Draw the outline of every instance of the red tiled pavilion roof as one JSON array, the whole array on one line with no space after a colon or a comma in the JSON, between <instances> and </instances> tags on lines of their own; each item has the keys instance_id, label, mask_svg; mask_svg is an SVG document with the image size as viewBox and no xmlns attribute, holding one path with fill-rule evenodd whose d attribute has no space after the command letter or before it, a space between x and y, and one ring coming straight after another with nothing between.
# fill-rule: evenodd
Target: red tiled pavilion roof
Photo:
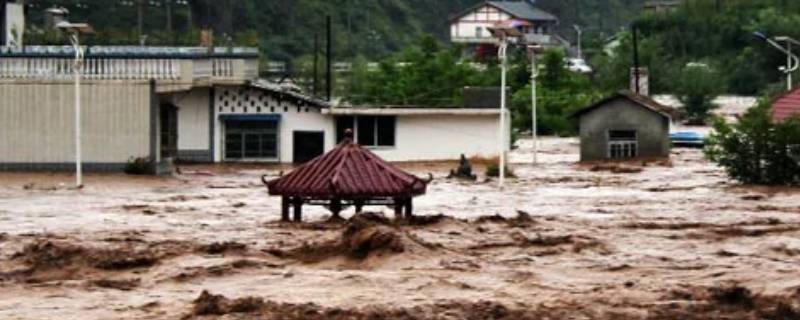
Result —
<instances>
[{"instance_id":1,"label":"red tiled pavilion roof","mask_svg":"<svg viewBox=\"0 0 800 320\"><path fill-rule=\"evenodd\" d=\"M800 116L800 88L798 88L788 92L776 99L773 103L771 112L772 118L774 122L780 122L792 117L793 116Z\"/></svg>"},{"instance_id":2,"label":"red tiled pavilion roof","mask_svg":"<svg viewBox=\"0 0 800 320\"><path fill-rule=\"evenodd\" d=\"M369 151L347 139L331 151L314 159L282 177L268 182L267 185L270 195L331 199L335 198L346 199L359 199L379 197L411 197L424 194L427 186L427 182L415 176L405 172L388 163Z\"/></svg>"}]
</instances>

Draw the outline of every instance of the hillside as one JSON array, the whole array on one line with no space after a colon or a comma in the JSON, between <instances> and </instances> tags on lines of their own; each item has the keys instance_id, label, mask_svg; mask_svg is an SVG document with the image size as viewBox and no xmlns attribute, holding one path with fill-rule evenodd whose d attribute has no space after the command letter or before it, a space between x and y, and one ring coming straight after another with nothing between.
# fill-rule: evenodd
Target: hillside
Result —
<instances>
[{"instance_id":1,"label":"hillside","mask_svg":"<svg viewBox=\"0 0 800 320\"><path fill-rule=\"evenodd\" d=\"M193 44L197 42L197 28L208 21L216 31L216 41L260 46L270 59L287 61L313 51L314 35L325 36L325 15L331 14L334 23L336 51L340 56L350 57L355 56L380 57L395 52L423 34L432 34L445 41L448 36L448 17L478 2L474 0L336 0L273 0L269 1L247 0L171 0L143 1L143 29L149 44ZM91 22L99 32L91 41L95 43L138 44L136 0L40 0L31 2L29 18L34 25L43 24L42 10L55 5L64 6L71 11L72 20ZM636 16L643 0L539 0L540 6L560 16L563 36L573 38L572 23L580 23L589 31L611 32L628 23ZM52 38L35 35L29 38L40 42L55 42ZM167 32L170 22L174 33ZM171 23L167 17L167 12L171 12Z\"/></svg>"}]
</instances>

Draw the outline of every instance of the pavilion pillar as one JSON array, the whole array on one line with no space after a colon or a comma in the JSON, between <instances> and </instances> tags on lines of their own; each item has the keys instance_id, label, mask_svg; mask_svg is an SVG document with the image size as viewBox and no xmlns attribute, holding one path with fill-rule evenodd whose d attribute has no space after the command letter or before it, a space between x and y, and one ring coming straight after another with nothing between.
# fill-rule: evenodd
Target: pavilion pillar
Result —
<instances>
[{"instance_id":1,"label":"pavilion pillar","mask_svg":"<svg viewBox=\"0 0 800 320\"><path fill-rule=\"evenodd\" d=\"M364 205L364 201L362 200L355 200L354 203L356 213L362 213Z\"/></svg>"},{"instance_id":2,"label":"pavilion pillar","mask_svg":"<svg viewBox=\"0 0 800 320\"><path fill-rule=\"evenodd\" d=\"M403 212L404 206L405 204L403 199L399 198L394 198L394 205L393 203L394 209L395 219L398 220L402 220L403 218Z\"/></svg>"},{"instance_id":3,"label":"pavilion pillar","mask_svg":"<svg viewBox=\"0 0 800 320\"><path fill-rule=\"evenodd\" d=\"M340 218L340 213L342 209L342 206L341 199L335 198L331 200L330 206L330 210L334 218Z\"/></svg>"},{"instance_id":4,"label":"pavilion pillar","mask_svg":"<svg viewBox=\"0 0 800 320\"><path fill-rule=\"evenodd\" d=\"M293 202L294 208L294 222L302 222L302 209L303 201L301 197L295 197Z\"/></svg>"},{"instance_id":5,"label":"pavilion pillar","mask_svg":"<svg viewBox=\"0 0 800 320\"><path fill-rule=\"evenodd\" d=\"M281 221L286 222L290 221L290 198L284 195L281 199Z\"/></svg>"},{"instance_id":6,"label":"pavilion pillar","mask_svg":"<svg viewBox=\"0 0 800 320\"><path fill-rule=\"evenodd\" d=\"M413 198L406 198L405 201L405 218L407 219L411 219L413 216Z\"/></svg>"}]
</instances>

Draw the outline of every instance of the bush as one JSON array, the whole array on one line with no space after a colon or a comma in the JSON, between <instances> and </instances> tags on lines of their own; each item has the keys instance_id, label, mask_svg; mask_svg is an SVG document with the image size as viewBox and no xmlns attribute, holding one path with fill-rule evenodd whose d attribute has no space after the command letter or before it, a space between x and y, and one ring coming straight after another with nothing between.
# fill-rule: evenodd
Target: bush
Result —
<instances>
[{"instance_id":1,"label":"bush","mask_svg":"<svg viewBox=\"0 0 800 320\"><path fill-rule=\"evenodd\" d=\"M499 167L499 162L495 162L488 165L486 171L486 176L489 177L499 177L500 170ZM507 165L505 167L505 176L511 178L515 178L516 176L511 168Z\"/></svg>"},{"instance_id":2,"label":"bush","mask_svg":"<svg viewBox=\"0 0 800 320\"><path fill-rule=\"evenodd\" d=\"M764 103L759 106L750 110L737 124L730 125L718 118L715 122L714 127L715 131L709 138L705 151L708 158L723 167L730 177L744 183L772 185L800 185L800 160L797 153L800 145L800 118L796 118L780 123L773 123L768 112L769 108L768 104Z\"/></svg>"},{"instance_id":3,"label":"bush","mask_svg":"<svg viewBox=\"0 0 800 320\"><path fill-rule=\"evenodd\" d=\"M151 161L146 157L140 157L138 158L132 158L128 160L124 169L124 173L131 175L146 175L150 173L151 165Z\"/></svg>"}]
</instances>

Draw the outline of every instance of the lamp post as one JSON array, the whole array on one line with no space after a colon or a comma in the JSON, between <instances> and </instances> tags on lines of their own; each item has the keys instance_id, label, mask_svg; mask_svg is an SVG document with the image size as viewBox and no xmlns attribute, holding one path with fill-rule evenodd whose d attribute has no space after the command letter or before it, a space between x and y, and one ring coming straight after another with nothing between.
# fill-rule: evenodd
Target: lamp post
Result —
<instances>
[{"instance_id":1,"label":"lamp post","mask_svg":"<svg viewBox=\"0 0 800 320\"><path fill-rule=\"evenodd\" d=\"M776 41L784 42L786 43L787 57L787 63L785 71L787 75L787 86L788 90L792 90L793 86L793 79L792 72L796 71L800 65L800 60L797 60L796 54L795 56L792 51L793 50L792 45L800 45L800 42L790 37L786 36L780 36L775 38ZM792 66L793 61L796 64ZM795 61L792 60L794 57Z\"/></svg>"},{"instance_id":2,"label":"lamp post","mask_svg":"<svg viewBox=\"0 0 800 320\"><path fill-rule=\"evenodd\" d=\"M792 44L800 44L797 40L786 36L776 37L775 40L771 39L759 31L753 33L756 37L760 38L775 48L787 55L787 65L779 69L787 75L787 90L792 90L793 86L792 77L792 73L800 68L800 59L792 51ZM777 41L780 41L788 43L786 47L780 45Z\"/></svg>"},{"instance_id":3,"label":"lamp post","mask_svg":"<svg viewBox=\"0 0 800 320\"><path fill-rule=\"evenodd\" d=\"M491 32L494 37L498 38L498 56L501 67L501 82L500 113L499 144L500 156L499 165L499 187L504 188L506 169L506 163L508 144L508 132L506 129L506 121L507 113L506 109L507 97L506 85L507 65L507 51L510 37L518 38L522 36L521 27L531 25L524 21L512 19L498 23L492 27L486 28Z\"/></svg>"},{"instance_id":4,"label":"lamp post","mask_svg":"<svg viewBox=\"0 0 800 320\"><path fill-rule=\"evenodd\" d=\"M84 53L80 43L80 34L93 33L92 27L85 23L70 23L66 21L62 21L56 26L68 34L75 53L75 58L73 66L74 84L74 93L75 99L74 103L75 109L75 145L76 181L75 188L83 188L82 173L82 161L81 138L81 93L80 89L81 81L81 75L84 58Z\"/></svg>"},{"instance_id":5,"label":"lamp post","mask_svg":"<svg viewBox=\"0 0 800 320\"><path fill-rule=\"evenodd\" d=\"M537 80L539 73L536 58L536 51L542 47L535 45L528 45L527 48L531 62L531 90L532 112L532 127L533 161L534 166L538 163L538 136L537 113Z\"/></svg>"}]
</instances>

